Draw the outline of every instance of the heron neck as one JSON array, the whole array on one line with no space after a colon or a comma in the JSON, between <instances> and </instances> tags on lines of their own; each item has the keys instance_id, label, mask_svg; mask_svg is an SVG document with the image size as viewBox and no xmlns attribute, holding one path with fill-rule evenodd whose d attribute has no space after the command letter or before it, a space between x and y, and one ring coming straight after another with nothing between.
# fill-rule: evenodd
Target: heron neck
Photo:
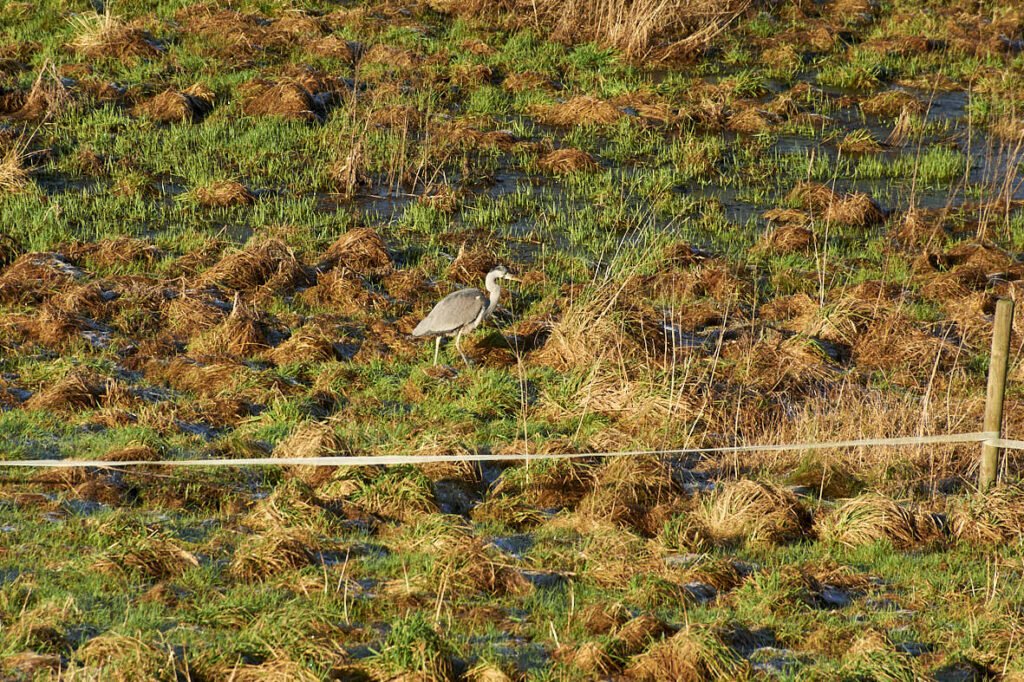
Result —
<instances>
[{"instance_id":1,"label":"heron neck","mask_svg":"<svg viewBox=\"0 0 1024 682\"><path fill-rule=\"evenodd\" d=\"M496 280L488 280L486 285L489 295L489 302L485 312L485 317L490 315L496 307L501 293L501 288Z\"/></svg>"}]
</instances>

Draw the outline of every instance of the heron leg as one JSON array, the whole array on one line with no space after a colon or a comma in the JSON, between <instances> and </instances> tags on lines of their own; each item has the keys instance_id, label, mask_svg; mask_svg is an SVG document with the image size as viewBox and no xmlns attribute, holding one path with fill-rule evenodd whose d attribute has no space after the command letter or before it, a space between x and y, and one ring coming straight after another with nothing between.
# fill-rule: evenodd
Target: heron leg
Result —
<instances>
[{"instance_id":1,"label":"heron leg","mask_svg":"<svg viewBox=\"0 0 1024 682\"><path fill-rule=\"evenodd\" d=\"M459 343L462 333L461 329L455 337L455 345L466 365L468 368L470 365L470 361L462 350Z\"/></svg>"},{"instance_id":2,"label":"heron leg","mask_svg":"<svg viewBox=\"0 0 1024 682\"><path fill-rule=\"evenodd\" d=\"M441 340L441 336L439 335L435 337L435 351L433 365L436 366L437 364L439 351Z\"/></svg>"}]
</instances>

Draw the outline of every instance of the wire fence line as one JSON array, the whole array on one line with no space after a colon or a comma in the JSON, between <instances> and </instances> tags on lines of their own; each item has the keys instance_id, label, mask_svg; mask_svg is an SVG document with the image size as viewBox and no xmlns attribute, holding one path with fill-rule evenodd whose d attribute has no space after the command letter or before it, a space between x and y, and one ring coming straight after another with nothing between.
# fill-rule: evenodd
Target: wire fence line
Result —
<instances>
[{"instance_id":1,"label":"wire fence line","mask_svg":"<svg viewBox=\"0 0 1024 682\"><path fill-rule=\"evenodd\" d=\"M983 443L998 448L1024 450L1024 440L1003 439L997 431L982 431L969 433L815 442L649 450L533 454L523 453L497 454L346 456L238 458L208 459L138 460L117 461L113 460L45 459L0 461L0 467L45 468L68 468L85 467L108 468L138 466L217 467L272 466L325 466L340 467L418 464L445 462L523 461L652 455L661 456L755 452L771 452L869 447L891 447L934 444Z\"/></svg>"}]
</instances>

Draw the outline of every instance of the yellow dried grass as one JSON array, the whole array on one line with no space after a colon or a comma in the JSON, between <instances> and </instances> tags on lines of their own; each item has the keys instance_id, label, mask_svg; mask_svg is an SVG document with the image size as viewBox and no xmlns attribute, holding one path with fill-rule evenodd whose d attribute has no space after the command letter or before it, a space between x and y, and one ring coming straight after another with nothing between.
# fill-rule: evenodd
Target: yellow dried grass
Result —
<instances>
[{"instance_id":1,"label":"yellow dried grass","mask_svg":"<svg viewBox=\"0 0 1024 682\"><path fill-rule=\"evenodd\" d=\"M886 538L898 548L908 548L913 546L919 541L920 537L914 513L888 498L872 493L853 498L843 504L831 513L816 520L815 530L819 538L826 542L833 542L852 547L871 543Z\"/></svg>"},{"instance_id":2,"label":"yellow dried grass","mask_svg":"<svg viewBox=\"0 0 1024 682\"><path fill-rule=\"evenodd\" d=\"M810 514L792 492L769 484L750 480L727 483L701 503L694 512L697 517L717 541L727 543L747 541L775 543L789 542L806 536L810 530L812 521Z\"/></svg>"}]
</instances>

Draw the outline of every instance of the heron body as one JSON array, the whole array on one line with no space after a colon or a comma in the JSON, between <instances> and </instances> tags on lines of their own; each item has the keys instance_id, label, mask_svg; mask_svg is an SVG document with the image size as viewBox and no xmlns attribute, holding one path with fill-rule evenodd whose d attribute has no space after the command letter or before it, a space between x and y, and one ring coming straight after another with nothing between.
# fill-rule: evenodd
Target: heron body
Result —
<instances>
[{"instance_id":1,"label":"heron body","mask_svg":"<svg viewBox=\"0 0 1024 682\"><path fill-rule=\"evenodd\" d=\"M462 333L471 333L488 317L492 314L497 305L501 291L498 279L519 280L512 276L504 266L499 266L488 273L486 280L487 295L475 288L465 288L452 293L437 303L427 316L419 323L412 333L415 337L435 336L434 362L436 366L441 339L446 336L454 336L456 348L468 366L468 361L459 344Z\"/></svg>"}]
</instances>

